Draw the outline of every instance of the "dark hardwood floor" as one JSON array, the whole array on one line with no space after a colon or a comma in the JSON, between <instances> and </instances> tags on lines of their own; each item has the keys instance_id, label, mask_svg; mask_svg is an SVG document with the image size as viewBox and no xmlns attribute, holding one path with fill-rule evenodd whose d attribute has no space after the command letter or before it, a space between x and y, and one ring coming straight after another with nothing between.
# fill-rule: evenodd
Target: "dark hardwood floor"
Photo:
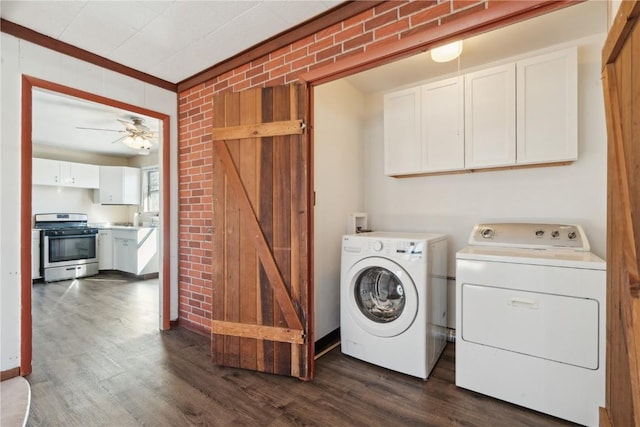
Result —
<instances>
[{"instance_id":1,"label":"dark hardwood floor","mask_svg":"<svg viewBox=\"0 0 640 427\"><path fill-rule=\"evenodd\" d=\"M295 379L215 366L210 361L209 339L179 327L166 332L158 332L158 280L137 281L114 274L102 274L93 278L33 285L33 372L28 378L32 388L32 403L27 426L403 426L566 426L570 423L458 388L454 384L454 346L450 343L427 382L365 363L342 355L338 346L316 361L316 378L309 383Z\"/></svg>"}]
</instances>

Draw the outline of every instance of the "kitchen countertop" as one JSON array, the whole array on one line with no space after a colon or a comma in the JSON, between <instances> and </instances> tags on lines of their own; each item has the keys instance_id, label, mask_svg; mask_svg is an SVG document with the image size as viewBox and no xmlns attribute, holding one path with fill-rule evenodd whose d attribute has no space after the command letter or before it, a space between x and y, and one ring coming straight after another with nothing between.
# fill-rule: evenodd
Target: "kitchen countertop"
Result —
<instances>
[{"instance_id":1,"label":"kitchen countertop","mask_svg":"<svg viewBox=\"0 0 640 427\"><path fill-rule=\"evenodd\" d=\"M126 225L118 225L105 223L102 223L98 224L89 224L90 227L92 227L100 229L107 229L130 230L136 230L150 228L158 228L157 226L147 225L140 226Z\"/></svg>"}]
</instances>

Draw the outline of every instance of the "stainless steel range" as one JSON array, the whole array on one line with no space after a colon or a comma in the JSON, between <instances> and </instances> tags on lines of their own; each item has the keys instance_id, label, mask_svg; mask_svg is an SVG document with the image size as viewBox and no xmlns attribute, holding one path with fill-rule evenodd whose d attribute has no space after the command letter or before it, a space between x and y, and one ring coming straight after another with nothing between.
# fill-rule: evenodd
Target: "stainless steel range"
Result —
<instances>
[{"instance_id":1,"label":"stainless steel range","mask_svg":"<svg viewBox=\"0 0 640 427\"><path fill-rule=\"evenodd\" d=\"M35 228L41 230L40 265L41 274L45 282L90 276L98 274L97 244L98 228L88 227L88 219L86 214L72 213L45 213L35 215Z\"/></svg>"}]
</instances>

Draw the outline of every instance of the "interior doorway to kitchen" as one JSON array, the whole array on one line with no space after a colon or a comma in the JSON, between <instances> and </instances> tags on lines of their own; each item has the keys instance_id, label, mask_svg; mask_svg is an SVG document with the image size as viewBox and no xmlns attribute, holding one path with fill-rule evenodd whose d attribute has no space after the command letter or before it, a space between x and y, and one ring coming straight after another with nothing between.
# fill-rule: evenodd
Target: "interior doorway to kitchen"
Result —
<instances>
[{"instance_id":1,"label":"interior doorway to kitchen","mask_svg":"<svg viewBox=\"0 0 640 427\"><path fill-rule=\"evenodd\" d=\"M168 115L79 90L34 78L23 76L22 89L21 155L22 159L21 194L21 302L21 373L25 375L31 372L32 348L32 273L31 250L32 198L32 159L34 151L34 131L36 127L34 121L34 92L39 97L42 93L58 96L63 104L76 103L83 101L94 107L98 106L130 112L134 117L147 117L158 121L158 142L157 165L159 174L158 191L158 203L153 206L158 206L159 260L159 309L158 324L160 329L168 329L170 324L169 251L169 196L169 179L170 173L169 164L169 119ZM135 167L146 167L141 164Z\"/></svg>"}]
</instances>

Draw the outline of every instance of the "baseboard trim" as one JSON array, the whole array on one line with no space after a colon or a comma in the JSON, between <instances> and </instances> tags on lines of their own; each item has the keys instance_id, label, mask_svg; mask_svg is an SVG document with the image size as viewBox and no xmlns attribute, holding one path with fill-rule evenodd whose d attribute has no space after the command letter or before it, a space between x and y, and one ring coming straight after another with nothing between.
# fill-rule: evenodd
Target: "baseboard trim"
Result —
<instances>
[{"instance_id":1,"label":"baseboard trim","mask_svg":"<svg viewBox=\"0 0 640 427\"><path fill-rule=\"evenodd\" d=\"M16 367L11 369L3 371L0 372L0 381L4 381L15 377L20 376L20 367Z\"/></svg>"},{"instance_id":2,"label":"baseboard trim","mask_svg":"<svg viewBox=\"0 0 640 427\"><path fill-rule=\"evenodd\" d=\"M314 344L314 353L316 356L316 358L330 350L336 347L340 342L340 328L337 328L318 340Z\"/></svg>"}]
</instances>

